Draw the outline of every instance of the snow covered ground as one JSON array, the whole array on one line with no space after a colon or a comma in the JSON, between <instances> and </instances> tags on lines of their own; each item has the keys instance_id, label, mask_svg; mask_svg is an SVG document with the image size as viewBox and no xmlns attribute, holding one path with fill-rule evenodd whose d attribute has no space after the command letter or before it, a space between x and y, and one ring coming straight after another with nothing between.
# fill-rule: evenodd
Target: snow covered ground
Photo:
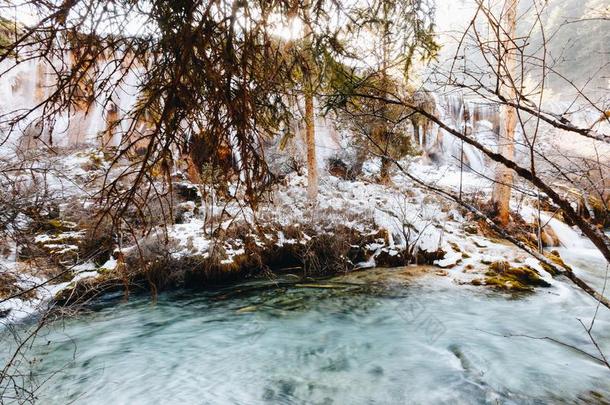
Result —
<instances>
[{"instance_id":1,"label":"snow covered ground","mask_svg":"<svg viewBox=\"0 0 610 405\"><path fill-rule=\"evenodd\" d=\"M230 265L245 253L245 241L235 238L219 242L214 231L235 226L254 225L255 221L273 225L261 235L253 231L249 234L261 246L271 243L276 245L305 244L316 235L303 232L300 239L286 237L284 227L303 225L314 232L333 232L333 227L341 225L367 235L386 235L363 247L368 253L366 260L352 265L356 269L376 266L379 255L393 257L407 250L429 252L445 251L445 255L434 263L439 269L439 274L459 284L468 283L483 274L491 262L506 261L515 266L526 264L542 272L542 268L524 253L508 243L483 236L456 203L448 201L419 186L396 170L389 185L378 184L376 180L379 162L374 160L365 163L364 174L356 181L341 179L326 173L321 178L317 204L313 205L306 198L306 176L291 173L270 192L268 202L261 205L255 213L249 206L233 201L216 201L212 207L203 200L178 202L184 213L182 223L171 225L166 229L158 228L147 240L165 235L169 237L172 256L176 258L195 256L207 257L219 243L223 244L221 264ZM91 184L109 165L102 151L91 149L53 157L36 163L46 168L48 193L60 202L60 210L66 209L62 204L80 204L85 211L93 205ZM426 182L454 192L461 190L465 196L490 195L492 182L478 174L466 171L461 172L453 165L440 166L426 164L423 159L416 158L404 164L410 174ZM0 313L5 313L4 322L23 319L48 304L59 291L83 278L94 277L115 267L117 261L110 256L107 262L99 267L90 262L79 263L72 270L73 280L59 283L51 282L36 290L35 298L26 299L14 298L0 302ZM34 243L45 248L51 254L79 254L78 240L84 236L84 230L67 222L61 232L44 231L32 236ZM17 282L22 290L45 282L44 278L32 275L18 260L14 250L10 254L3 256L0 271L20 274ZM577 232L546 213L542 219L555 231L564 247L586 244ZM534 221L535 210L526 203L513 206L529 221ZM124 252L133 251L133 247L124 246Z\"/></svg>"}]
</instances>

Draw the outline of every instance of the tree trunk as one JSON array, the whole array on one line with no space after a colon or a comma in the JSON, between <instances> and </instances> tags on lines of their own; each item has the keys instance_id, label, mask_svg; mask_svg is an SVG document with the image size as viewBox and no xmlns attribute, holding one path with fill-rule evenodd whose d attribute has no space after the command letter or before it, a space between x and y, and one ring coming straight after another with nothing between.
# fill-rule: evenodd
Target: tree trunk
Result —
<instances>
[{"instance_id":1,"label":"tree trunk","mask_svg":"<svg viewBox=\"0 0 610 405\"><path fill-rule=\"evenodd\" d=\"M380 178L380 182L381 184L385 184L387 185L391 183L390 173L390 169L392 165L393 162L387 157L382 157L381 159Z\"/></svg>"},{"instance_id":2,"label":"tree trunk","mask_svg":"<svg viewBox=\"0 0 610 405\"><path fill-rule=\"evenodd\" d=\"M113 141L114 135L118 126L119 121L118 106L114 103L110 103L110 107L107 112L106 117L106 127L102 135L101 143L102 148L108 148Z\"/></svg>"},{"instance_id":3,"label":"tree trunk","mask_svg":"<svg viewBox=\"0 0 610 405\"><path fill-rule=\"evenodd\" d=\"M304 5L305 41L306 46L305 50L309 65L306 69L304 76L305 119L306 133L307 157L307 170L308 174L307 195L310 202L316 203L318 193L318 177L315 142L315 124L314 101L314 75L316 74L315 63L312 47L312 39L313 31L311 27L310 14L311 3L307 0Z\"/></svg>"},{"instance_id":4,"label":"tree trunk","mask_svg":"<svg viewBox=\"0 0 610 405\"><path fill-rule=\"evenodd\" d=\"M362 174L364 162L366 161L368 155L367 150L362 144L360 147L357 147L356 154L355 162L349 169L348 178L355 179Z\"/></svg>"},{"instance_id":5,"label":"tree trunk","mask_svg":"<svg viewBox=\"0 0 610 405\"><path fill-rule=\"evenodd\" d=\"M308 175L307 194L309 200L313 202L317 201L318 189L318 178L316 154L315 141L315 128L314 109L313 96L310 91L307 91L305 95L305 118L306 134L307 156L307 171Z\"/></svg>"},{"instance_id":6,"label":"tree trunk","mask_svg":"<svg viewBox=\"0 0 610 405\"><path fill-rule=\"evenodd\" d=\"M390 170L392 163L390 158L392 137L389 132L387 122L385 122L387 114L387 110L385 102L380 110L382 119L377 129L378 136L375 138L380 140L382 145L385 149L381 158L380 177L380 182L387 185L391 183ZM383 12L384 24L382 34L382 54L381 77L381 88L384 92L383 97L387 97L389 84L388 70L390 53L389 49L390 45L389 12L389 6L387 2L383 2Z\"/></svg>"},{"instance_id":7,"label":"tree trunk","mask_svg":"<svg viewBox=\"0 0 610 405\"><path fill-rule=\"evenodd\" d=\"M516 13L518 0L507 0L504 18L505 24L502 45L504 52L503 59L504 69L504 73L501 77L502 89L501 91L507 100L514 101L516 97L515 86L512 78L516 65L516 56L513 42L516 31ZM502 225L507 225L509 221L511 190L513 182L513 171L503 165L497 165L495 177L495 183L492 198L492 202L496 209L497 215L496 219ZM515 147L514 138L517 115L516 109L512 106L504 105L502 108L502 119L501 128L498 140L498 152L509 160L513 161L515 154Z\"/></svg>"}]
</instances>

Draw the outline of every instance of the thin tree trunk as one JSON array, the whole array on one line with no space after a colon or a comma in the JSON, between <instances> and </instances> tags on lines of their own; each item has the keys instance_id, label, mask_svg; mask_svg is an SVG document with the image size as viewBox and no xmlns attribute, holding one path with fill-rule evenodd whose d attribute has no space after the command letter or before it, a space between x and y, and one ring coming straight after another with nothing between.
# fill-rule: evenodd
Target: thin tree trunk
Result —
<instances>
[{"instance_id":1,"label":"thin tree trunk","mask_svg":"<svg viewBox=\"0 0 610 405\"><path fill-rule=\"evenodd\" d=\"M380 178L380 182L383 184L390 184L391 182L390 173L390 169L392 165L392 161L388 158L384 156L381 159Z\"/></svg>"},{"instance_id":2,"label":"thin tree trunk","mask_svg":"<svg viewBox=\"0 0 610 405\"><path fill-rule=\"evenodd\" d=\"M348 175L350 179L354 179L362 174L364 162L366 161L367 155L367 149L363 146L359 146L361 147L357 147L356 154L355 162L352 167L350 167Z\"/></svg>"},{"instance_id":3,"label":"thin tree trunk","mask_svg":"<svg viewBox=\"0 0 610 405\"><path fill-rule=\"evenodd\" d=\"M311 3L308 0L304 5L305 39L308 67L304 75L305 120L306 132L307 158L308 183L307 188L307 195L310 202L316 202L318 194L318 177L315 142L315 125L314 92L313 77L316 72L312 46L312 38L313 32L311 27L310 12Z\"/></svg>"},{"instance_id":4,"label":"thin tree trunk","mask_svg":"<svg viewBox=\"0 0 610 405\"><path fill-rule=\"evenodd\" d=\"M113 140L116 128L117 128L119 120L118 108L116 104L111 103L106 116L106 128L102 135L102 148L108 148L111 144Z\"/></svg>"},{"instance_id":5,"label":"thin tree trunk","mask_svg":"<svg viewBox=\"0 0 610 405\"><path fill-rule=\"evenodd\" d=\"M516 13L518 0L506 0L505 23L502 45L504 56L502 59L505 73L501 78L504 96L509 100L515 100L516 94L513 81L511 77L515 71L516 63L516 57L513 42L516 31ZM513 171L503 165L497 165L495 179L495 183L492 197L492 201L497 211L497 221L502 225L507 225L509 221L511 190L513 182ZM502 116L503 118L498 143L498 152L509 160L514 160L515 154L515 145L514 140L515 128L517 121L517 114L516 110L513 106L505 105L502 108Z\"/></svg>"},{"instance_id":6,"label":"thin tree trunk","mask_svg":"<svg viewBox=\"0 0 610 405\"><path fill-rule=\"evenodd\" d=\"M36 68L36 76L37 74L35 92L34 96L35 98L34 100L36 104L43 102L45 99L45 95L47 86L46 81L46 66L44 61L38 61Z\"/></svg>"},{"instance_id":7,"label":"thin tree trunk","mask_svg":"<svg viewBox=\"0 0 610 405\"><path fill-rule=\"evenodd\" d=\"M378 133L377 139L380 139L382 144L385 149L381 158L380 177L381 184L391 184L390 169L393 161L388 157L391 151L390 145L392 136L389 132L388 126L385 121L387 109L384 103L381 109L381 122L377 129ZM390 37L389 24L389 9L388 4L384 1L383 6L384 29L383 27L382 48L381 85L384 92L384 97L386 97L388 92L389 82L388 74Z\"/></svg>"},{"instance_id":8,"label":"thin tree trunk","mask_svg":"<svg viewBox=\"0 0 610 405\"><path fill-rule=\"evenodd\" d=\"M307 91L305 95L305 118L306 134L307 156L308 183L307 186L307 196L310 201L316 201L318 193L318 177L315 142L315 124L314 109L313 96L310 91Z\"/></svg>"}]
</instances>

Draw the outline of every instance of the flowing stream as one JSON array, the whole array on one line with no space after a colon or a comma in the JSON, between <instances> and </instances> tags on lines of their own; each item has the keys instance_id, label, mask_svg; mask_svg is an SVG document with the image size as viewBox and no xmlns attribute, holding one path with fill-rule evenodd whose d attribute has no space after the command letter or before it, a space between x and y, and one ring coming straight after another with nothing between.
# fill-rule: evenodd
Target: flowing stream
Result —
<instances>
[{"instance_id":1,"label":"flowing stream","mask_svg":"<svg viewBox=\"0 0 610 405\"><path fill-rule=\"evenodd\" d=\"M89 313L45 327L29 355L42 361L33 363L37 380L48 380L37 393L41 403L124 404L176 403L217 404L391 404L424 403L607 403L610 399L610 371L591 357L565 345L540 337L550 337L593 354L597 354L577 318L589 323L596 307L592 299L564 283L526 295L510 295L479 287L454 285L445 277L421 275L426 269L412 267L393 269L376 269L301 285L289 277L273 281L257 281L229 288L197 293L175 292L160 295L155 304L146 296L116 304L117 298L102 301ZM610 354L610 312L601 307L593 332L603 350Z\"/></svg>"}]
</instances>

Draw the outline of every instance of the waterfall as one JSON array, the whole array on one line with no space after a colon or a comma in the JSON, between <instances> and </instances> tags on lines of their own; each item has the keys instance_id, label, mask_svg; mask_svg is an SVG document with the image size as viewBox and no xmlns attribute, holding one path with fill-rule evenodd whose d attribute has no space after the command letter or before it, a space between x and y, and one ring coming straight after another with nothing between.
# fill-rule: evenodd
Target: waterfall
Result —
<instances>
[{"instance_id":1,"label":"waterfall","mask_svg":"<svg viewBox=\"0 0 610 405\"><path fill-rule=\"evenodd\" d=\"M35 111L13 128L9 128L7 121L29 110L45 99L53 85L54 70L70 69L59 61L28 60L17 64L15 60L7 59L0 64L0 100L11 100L0 104L0 150L28 149L46 144L62 147L76 147L81 145L118 146L122 140L122 135L134 124L128 114L137 101L140 79L138 69L121 67L113 68L111 61L103 71L102 76L112 82L125 75L122 85L112 90L112 94L93 89L99 97L88 105L80 105L69 113L63 112L54 117L54 122L40 122L41 111ZM422 91L415 94L415 100L449 126L471 137L492 150L496 150L501 119L498 105L485 100L468 97L458 94L441 95ZM415 135L426 157L432 162L457 166L463 165L464 169L487 175L494 165L479 150L455 137L434 123L425 122ZM316 121L316 146L319 164L323 169L327 159L345 149L343 138L329 119L319 116ZM568 103L554 102L545 106L549 111L573 111L565 115L576 124L587 128L599 121L600 111L577 109ZM593 155L592 144L585 139L575 139L568 134L554 133L545 142L552 151L558 149L553 147L559 143L574 150ZM518 141L522 134L518 125L515 135ZM140 122L136 125L146 130L146 122ZM112 102L102 105L101 101L109 98ZM596 125L605 126L609 124L602 122Z\"/></svg>"},{"instance_id":2,"label":"waterfall","mask_svg":"<svg viewBox=\"0 0 610 405\"><path fill-rule=\"evenodd\" d=\"M136 104L139 84L137 69L127 72L122 85L113 90L112 95L95 87L91 90L96 94L102 93L100 100L105 100L110 96L111 102L106 105L97 100L87 103L77 103L76 107L69 112L61 112L55 116L52 122L41 122L41 113L40 109L31 112L27 117L12 128L8 124L9 120L27 112L46 99L54 84L51 79L54 74L51 70L68 69L58 61L43 61L34 59L18 63L8 58L0 64L0 99L12 101L0 104L0 151L8 152L17 149L28 149L45 144L51 144L58 147L71 147L83 145L92 145L117 146L121 141L121 135L133 123L125 114ZM108 79L109 83L117 82L125 70L120 69L105 69L108 73L101 79ZM113 123L117 123L114 130L110 131Z\"/></svg>"},{"instance_id":3,"label":"waterfall","mask_svg":"<svg viewBox=\"0 0 610 405\"><path fill-rule=\"evenodd\" d=\"M594 245L577 231L565 223L544 212L540 212L540 223L544 226L550 227L556 235L562 247L573 249L595 249ZM530 206L523 206L520 211L521 216L528 222L533 223L538 221L538 211L534 208Z\"/></svg>"},{"instance_id":4,"label":"waterfall","mask_svg":"<svg viewBox=\"0 0 610 405\"><path fill-rule=\"evenodd\" d=\"M0 71L4 73L0 81L0 100L10 100L10 103L0 103L0 115L2 119L0 126L0 138L1 150L10 149L22 141L22 138L36 129L32 125L38 117L34 114L30 115L27 119L19 123L19 127L10 129L8 121L16 116L16 111L21 111L31 108L40 97L45 85L41 81L45 74L40 74L42 70L37 61L33 60L27 61L15 66L9 60L5 60L0 65Z\"/></svg>"},{"instance_id":5,"label":"waterfall","mask_svg":"<svg viewBox=\"0 0 610 405\"><path fill-rule=\"evenodd\" d=\"M543 224L548 222L548 226L551 227L559 240L562 246L571 249L590 249L595 247L591 242L569 226L563 222L560 221L545 214L541 213L541 221Z\"/></svg>"},{"instance_id":6,"label":"waterfall","mask_svg":"<svg viewBox=\"0 0 610 405\"><path fill-rule=\"evenodd\" d=\"M458 95L441 95L431 94L434 101L435 112L440 120L452 128L474 138L479 142L492 149L496 148L497 139L499 128L499 111L497 106L484 101L474 100L468 100ZM479 173L486 173L488 165L484 156L478 149L462 141L434 123L429 128L428 132L422 138L420 134L420 144L428 156L434 161L444 164L459 165L463 164L464 168Z\"/></svg>"}]
</instances>

